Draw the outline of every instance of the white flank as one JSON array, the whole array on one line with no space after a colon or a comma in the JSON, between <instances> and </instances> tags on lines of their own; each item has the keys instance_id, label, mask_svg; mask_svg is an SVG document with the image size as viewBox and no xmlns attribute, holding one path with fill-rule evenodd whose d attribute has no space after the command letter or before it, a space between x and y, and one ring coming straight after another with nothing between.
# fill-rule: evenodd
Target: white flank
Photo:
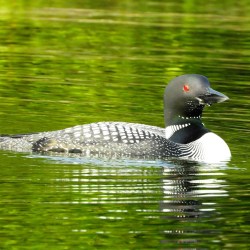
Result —
<instances>
[{"instance_id":1,"label":"white flank","mask_svg":"<svg viewBox=\"0 0 250 250\"><path fill-rule=\"evenodd\" d=\"M214 133L210 132L205 134L200 138L193 142L186 144L190 151L190 157L193 159L209 163L214 163L218 162L227 161L231 158L231 153L229 148L225 141L217 135Z\"/></svg>"}]
</instances>

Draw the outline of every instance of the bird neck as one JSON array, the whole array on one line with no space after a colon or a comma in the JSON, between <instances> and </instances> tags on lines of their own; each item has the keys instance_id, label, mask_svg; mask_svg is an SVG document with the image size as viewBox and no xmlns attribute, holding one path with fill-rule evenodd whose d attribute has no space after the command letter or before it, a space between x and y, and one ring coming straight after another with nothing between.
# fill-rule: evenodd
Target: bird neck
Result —
<instances>
[{"instance_id":1,"label":"bird neck","mask_svg":"<svg viewBox=\"0 0 250 250\"><path fill-rule=\"evenodd\" d=\"M169 112L165 112L165 123L166 127L165 130L165 134L166 138L174 142L184 144L189 143L196 140L202 136L209 131L207 128L205 128L202 122L201 117L202 113L201 112L196 116L188 116L185 114L178 114Z\"/></svg>"},{"instance_id":2,"label":"bird neck","mask_svg":"<svg viewBox=\"0 0 250 250\"><path fill-rule=\"evenodd\" d=\"M192 105L190 105L183 103L178 103L174 105L169 105L165 100L164 105L164 115L165 127L173 125L182 124L187 123L196 124L200 126L202 123L201 119L204 106L202 105L196 106L194 109Z\"/></svg>"}]
</instances>

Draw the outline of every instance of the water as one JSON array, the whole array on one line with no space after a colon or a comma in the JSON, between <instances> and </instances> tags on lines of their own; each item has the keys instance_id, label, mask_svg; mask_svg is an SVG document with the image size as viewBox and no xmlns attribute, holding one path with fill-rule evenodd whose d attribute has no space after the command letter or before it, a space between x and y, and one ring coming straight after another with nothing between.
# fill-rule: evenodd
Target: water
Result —
<instances>
[{"instance_id":1,"label":"water","mask_svg":"<svg viewBox=\"0 0 250 250\"><path fill-rule=\"evenodd\" d=\"M163 126L162 98L164 87L172 77L186 73L204 74L209 78L213 88L229 96L231 100L206 109L203 120L206 126L226 140L232 152L232 160L225 164L208 165L189 162L133 161L110 162L72 158L46 157L0 151L0 249L181 249L249 249L249 194L249 106L250 42L249 37L250 21L248 0L237 3L212 1L207 4L198 5L195 1L118 1L67 1L29 2L19 1L2 3L0 10L0 133L20 133L60 129L78 124L100 121L128 121Z\"/></svg>"}]
</instances>

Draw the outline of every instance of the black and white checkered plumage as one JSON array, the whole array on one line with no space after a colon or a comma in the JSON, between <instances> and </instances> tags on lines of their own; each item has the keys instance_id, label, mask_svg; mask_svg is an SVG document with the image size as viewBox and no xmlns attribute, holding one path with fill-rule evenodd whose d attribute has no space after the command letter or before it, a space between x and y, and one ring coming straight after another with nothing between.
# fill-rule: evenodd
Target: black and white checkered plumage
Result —
<instances>
[{"instance_id":1,"label":"black and white checkered plumage","mask_svg":"<svg viewBox=\"0 0 250 250\"><path fill-rule=\"evenodd\" d=\"M183 75L172 80L166 88L164 95L164 111L166 128L163 128L135 123L117 122L100 122L76 126L61 130L39 133L8 136L0 136L0 149L21 152L56 153L57 154L73 154L85 157L134 158L139 159L165 159L169 157L188 158L195 160L205 161L209 161L213 159L222 160L230 158L230 151L226 143L219 137L204 127L201 121L201 117L204 106L223 101L228 98L224 95L211 89L207 78L199 75ZM215 158L215 152L221 152L217 155Z\"/></svg>"}]
</instances>

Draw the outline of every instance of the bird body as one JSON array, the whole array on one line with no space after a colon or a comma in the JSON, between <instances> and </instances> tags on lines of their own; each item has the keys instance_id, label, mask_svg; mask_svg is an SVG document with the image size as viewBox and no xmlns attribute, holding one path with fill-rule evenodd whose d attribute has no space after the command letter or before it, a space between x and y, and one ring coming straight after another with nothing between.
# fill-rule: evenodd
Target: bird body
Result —
<instances>
[{"instance_id":1,"label":"bird body","mask_svg":"<svg viewBox=\"0 0 250 250\"><path fill-rule=\"evenodd\" d=\"M207 78L200 75L190 74L177 77L171 81L165 90L164 97L164 108L165 128L135 123L117 122L101 122L75 126L61 130L28 134L0 136L0 149L21 152L52 153L63 154L72 154L84 157L137 158L135 159L166 159L170 157L181 158L209 162L229 160L231 156L229 148L222 138L206 129L201 120L203 108L207 105L227 100L228 97L210 88L210 84Z\"/></svg>"}]
</instances>

